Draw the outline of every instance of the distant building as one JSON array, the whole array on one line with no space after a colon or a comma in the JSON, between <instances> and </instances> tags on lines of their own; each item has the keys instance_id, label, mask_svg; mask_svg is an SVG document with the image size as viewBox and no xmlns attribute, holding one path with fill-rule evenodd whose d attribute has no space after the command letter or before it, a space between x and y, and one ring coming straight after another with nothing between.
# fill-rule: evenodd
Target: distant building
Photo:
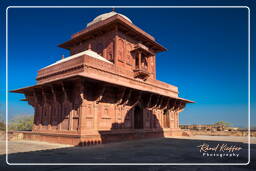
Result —
<instances>
[{"instance_id":1,"label":"distant building","mask_svg":"<svg viewBox=\"0 0 256 171\"><path fill-rule=\"evenodd\" d=\"M226 126L219 124L211 124L199 125L193 124L195 125L180 125L181 130L182 129L196 130L200 131L198 130L205 131L235 131L239 129L238 127L232 127Z\"/></svg>"}]
</instances>

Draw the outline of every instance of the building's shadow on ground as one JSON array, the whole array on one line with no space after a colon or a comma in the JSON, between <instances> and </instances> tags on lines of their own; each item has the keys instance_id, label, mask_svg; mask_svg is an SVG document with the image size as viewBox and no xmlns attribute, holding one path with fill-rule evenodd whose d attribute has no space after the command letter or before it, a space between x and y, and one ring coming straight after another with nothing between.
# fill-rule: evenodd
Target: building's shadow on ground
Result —
<instances>
[{"instance_id":1,"label":"building's shadow on ground","mask_svg":"<svg viewBox=\"0 0 256 171\"><path fill-rule=\"evenodd\" d=\"M139 140L133 141L99 145L88 147L72 147L56 149L10 154L8 157L8 163L31 163L94 163L97 165L97 163L146 163L171 163L237 163L248 163L248 144L233 142L214 141L202 140L175 139L173 138L160 138L158 139ZM176 166L99 166L63 166L45 166L41 167L37 166L17 166L23 170L26 169L34 169L39 170L44 168L50 170L69 170L74 167L77 171L83 168L94 170L99 170L104 168L104 170L119 170L134 169L138 168L142 169L159 170L184 169L184 170L196 168L195 170L201 170L199 166L182 166L184 167ZM203 144L203 142L215 147L218 144L226 144L229 146L237 146L242 147L242 150L233 153L239 154L239 157L216 157L204 156L199 151L199 145ZM233 170L240 170L245 168L250 169L255 169L255 155L256 145L251 145L251 163L247 166L222 166L221 168L217 168L217 166L204 166L205 169L210 170ZM1 155L1 161L5 162L5 155ZM15 166L5 166L11 170Z\"/></svg>"}]
</instances>

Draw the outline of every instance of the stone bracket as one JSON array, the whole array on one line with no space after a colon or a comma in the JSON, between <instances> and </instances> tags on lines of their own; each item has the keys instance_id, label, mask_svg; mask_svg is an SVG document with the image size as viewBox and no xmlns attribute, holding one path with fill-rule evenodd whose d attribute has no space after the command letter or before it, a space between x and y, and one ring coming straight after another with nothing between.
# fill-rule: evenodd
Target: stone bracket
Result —
<instances>
[{"instance_id":1,"label":"stone bracket","mask_svg":"<svg viewBox=\"0 0 256 171\"><path fill-rule=\"evenodd\" d=\"M102 99L103 98L106 87L107 86L103 86L99 93L99 95L97 99L96 100L97 105Z\"/></svg>"}]
</instances>

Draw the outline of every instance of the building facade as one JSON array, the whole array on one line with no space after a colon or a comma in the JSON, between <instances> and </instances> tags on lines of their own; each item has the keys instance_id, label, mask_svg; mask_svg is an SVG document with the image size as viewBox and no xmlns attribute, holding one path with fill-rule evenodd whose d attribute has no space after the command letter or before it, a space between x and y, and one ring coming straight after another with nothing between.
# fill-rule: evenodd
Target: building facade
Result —
<instances>
[{"instance_id":1,"label":"building facade","mask_svg":"<svg viewBox=\"0 0 256 171\"><path fill-rule=\"evenodd\" d=\"M113 11L101 15L95 18L92 22L88 23L85 29L72 35L71 39L58 46L69 50L71 56L62 59L38 71L37 79L37 85L14 90L12 92L25 94L25 100L34 107L35 112L33 130L23 134L26 139L45 141L59 143L78 145L85 145L140 138L170 136L175 135L182 135L182 131L179 127L179 114L184 108L186 103L193 103L191 101L178 97L178 88L169 84L156 80L156 53L167 50L154 40L156 39L133 24L131 20L123 15Z\"/></svg>"}]
</instances>

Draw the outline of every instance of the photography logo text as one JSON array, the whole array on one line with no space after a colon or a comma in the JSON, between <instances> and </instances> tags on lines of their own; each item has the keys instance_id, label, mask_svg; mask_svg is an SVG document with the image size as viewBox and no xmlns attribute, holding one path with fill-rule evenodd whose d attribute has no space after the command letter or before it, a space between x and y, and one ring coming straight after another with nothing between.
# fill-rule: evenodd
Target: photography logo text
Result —
<instances>
[{"instance_id":1,"label":"photography logo text","mask_svg":"<svg viewBox=\"0 0 256 171\"><path fill-rule=\"evenodd\" d=\"M206 143L203 144L196 147L198 147L201 154L205 157L221 157L219 158L226 157L239 157L239 152L242 148L238 146L234 145L222 144L212 145L212 146Z\"/></svg>"}]
</instances>

